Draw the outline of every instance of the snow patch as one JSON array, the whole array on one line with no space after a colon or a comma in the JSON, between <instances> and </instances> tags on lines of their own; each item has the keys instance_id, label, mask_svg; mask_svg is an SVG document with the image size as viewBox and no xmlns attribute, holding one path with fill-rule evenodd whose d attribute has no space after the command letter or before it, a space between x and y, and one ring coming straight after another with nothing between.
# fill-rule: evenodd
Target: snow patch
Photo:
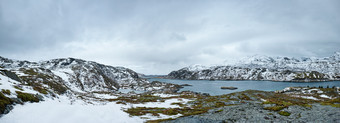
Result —
<instances>
[{"instance_id":1,"label":"snow patch","mask_svg":"<svg viewBox=\"0 0 340 123\"><path fill-rule=\"evenodd\" d=\"M321 96L319 97L325 98L332 99L332 98L324 94L318 96Z\"/></svg>"}]
</instances>

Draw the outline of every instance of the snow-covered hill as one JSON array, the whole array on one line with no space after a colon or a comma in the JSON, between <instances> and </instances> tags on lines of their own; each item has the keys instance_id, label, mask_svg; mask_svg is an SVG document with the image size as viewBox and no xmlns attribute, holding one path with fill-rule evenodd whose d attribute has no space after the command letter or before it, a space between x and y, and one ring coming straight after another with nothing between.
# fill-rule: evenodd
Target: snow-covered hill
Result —
<instances>
[{"instance_id":1,"label":"snow-covered hill","mask_svg":"<svg viewBox=\"0 0 340 123\"><path fill-rule=\"evenodd\" d=\"M323 58L300 58L278 57L270 57L261 55L257 55L245 58L242 59L232 64L228 63L226 65L206 67L198 65L191 66L183 68L179 70L170 72L167 77L175 79L192 79L215 80L259 80L282 81L297 81L301 82L318 81L327 81L340 80L340 52L335 52L332 56Z\"/></svg>"},{"instance_id":2,"label":"snow-covered hill","mask_svg":"<svg viewBox=\"0 0 340 123\"><path fill-rule=\"evenodd\" d=\"M15 104L22 104L26 102L37 102L45 100L68 100L71 104L78 100L91 104L105 102L105 98L101 97L107 95L111 96L124 95L124 92L120 92L119 89L123 89L125 91L130 91L135 90L141 92L151 91L154 92L174 92L178 91L180 86L174 84L158 82L150 82L145 79L140 77L137 73L130 69L122 67L114 67L97 63L95 62L72 58L66 58L47 60L49 61L34 62L14 60L6 58L0 57L0 116L9 112Z\"/></svg>"},{"instance_id":3,"label":"snow-covered hill","mask_svg":"<svg viewBox=\"0 0 340 123\"><path fill-rule=\"evenodd\" d=\"M23 83L38 83L42 84L47 83L58 83L68 89L79 92L106 91L114 91L120 88L126 88L143 90L142 85L150 82L140 78L137 73L127 68L121 67L114 67L101 64L95 62L78 59L70 58L54 59L46 61L38 62L34 62L13 60L1 57L0 58L0 67L3 69L14 72L18 75L20 79L19 81L23 81Z\"/></svg>"}]
</instances>

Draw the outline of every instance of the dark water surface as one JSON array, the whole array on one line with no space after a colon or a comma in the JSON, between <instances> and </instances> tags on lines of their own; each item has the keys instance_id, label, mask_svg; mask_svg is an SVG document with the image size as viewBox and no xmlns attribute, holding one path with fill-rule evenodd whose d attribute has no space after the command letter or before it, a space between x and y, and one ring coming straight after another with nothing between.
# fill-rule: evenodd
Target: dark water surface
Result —
<instances>
[{"instance_id":1,"label":"dark water surface","mask_svg":"<svg viewBox=\"0 0 340 123\"><path fill-rule=\"evenodd\" d=\"M312 87L316 87L321 86L325 87L330 86L328 87L336 86L340 87L340 81L320 82L311 82L307 83L295 82L284 82L262 81L220 81L198 80L184 80L168 79L151 78L147 79L151 82L153 81L157 81L170 83L179 84L189 84L193 86L185 86L179 91L193 91L197 92L208 93L211 95L218 95L231 93L240 91L249 90L249 89L254 90L273 91L277 90L281 90L287 87L297 87L299 86L304 87L308 86ZM227 90L219 89L223 86L231 86L239 88L235 90Z\"/></svg>"}]
</instances>

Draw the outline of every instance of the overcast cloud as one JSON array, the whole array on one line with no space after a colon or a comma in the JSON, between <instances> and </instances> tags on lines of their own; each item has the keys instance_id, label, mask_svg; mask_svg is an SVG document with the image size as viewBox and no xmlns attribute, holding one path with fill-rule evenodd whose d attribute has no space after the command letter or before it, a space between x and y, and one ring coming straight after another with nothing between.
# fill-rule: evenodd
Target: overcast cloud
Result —
<instances>
[{"instance_id":1,"label":"overcast cloud","mask_svg":"<svg viewBox=\"0 0 340 123\"><path fill-rule=\"evenodd\" d=\"M340 0L334 0L229 0L214 1L204 0L140 0L136 1L130 0L115 1L111 0L103 0L97 1L89 0L0 0L0 56L15 59L37 61L65 57L74 57L114 66L122 66L130 68L138 72L148 74L165 74L182 67L194 64L220 64L227 59L236 58L258 54L273 56L290 56L294 57L307 56L325 57L340 49Z\"/></svg>"}]
</instances>

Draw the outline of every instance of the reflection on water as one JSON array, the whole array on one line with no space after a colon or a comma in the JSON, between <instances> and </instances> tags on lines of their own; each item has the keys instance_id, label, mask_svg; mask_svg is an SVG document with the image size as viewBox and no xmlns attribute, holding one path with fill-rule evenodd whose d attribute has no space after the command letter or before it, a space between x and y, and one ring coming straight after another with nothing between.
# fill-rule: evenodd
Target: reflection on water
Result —
<instances>
[{"instance_id":1,"label":"reflection on water","mask_svg":"<svg viewBox=\"0 0 340 123\"><path fill-rule=\"evenodd\" d=\"M304 87L308 86L312 87L316 87L321 86L325 87L330 86L328 87L336 86L340 87L340 81L322 82L299 83L295 82L283 82L263 81L219 81L199 80L184 80L166 79L152 78L147 79L151 82L154 81L158 81L177 84L189 84L193 86L185 86L179 91L188 91L186 90L205 93L209 93L211 95L218 95L231 93L239 91L250 90L257 90L270 91L281 90L287 87L295 87L299 86ZM239 88L235 90L227 90L219 89L223 86L231 86Z\"/></svg>"}]
</instances>

